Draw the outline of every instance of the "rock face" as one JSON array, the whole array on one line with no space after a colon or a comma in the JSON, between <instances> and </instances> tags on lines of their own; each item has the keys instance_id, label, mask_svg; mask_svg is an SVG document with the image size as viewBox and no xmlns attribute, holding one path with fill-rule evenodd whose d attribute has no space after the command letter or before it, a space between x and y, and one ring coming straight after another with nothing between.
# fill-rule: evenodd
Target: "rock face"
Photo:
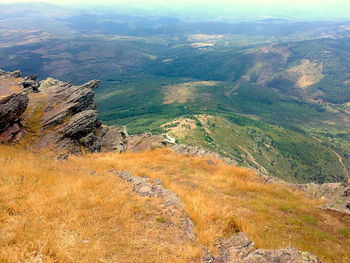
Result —
<instances>
[{"instance_id":1,"label":"rock face","mask_svg":"<svg viewBox=\"0 0 350 263\"><path fill-rule=\"evenodd\" d=\"M62 148L74 153L80 152L82 148L90 152L111 151L123 152L126 148L126 140L128 135L125 127L103 127L99 117L94 99L94 89L98 88L101 82L97 80L93 80L80 86L75 86L70 82L63 82L50 78L40 82L39 94L43 95L46 99L46 107L43 114L42 123L44 130L48 131L44 141L55 139L54 143Z\"/></svg>"},{"instance_id":2,"label":"rock face","mask_svg":"<svg viewBox=\"0 0 350 263\"><path fill-rule=\"evenodd\" d=\"M19 120L19 119L27 108L29 99L27 95L23 93L21 94L14 94L0 100L0 130L3 130L13 123Z\"/></svg>"},{"instance_id":3,"label":"rock face","mask_svg":"<svg viewBox=\"0 0 350 263\"><path fill-rule=\"evenodd\" d=\"M95 112L97 117L96 105L94 101L94 93L93 89L97 88L99 85L99 81L95 80L85 84L81 86L73 86L71 82L66 83L50 78L41 82L40 89L40 94L45 94L49 102L46 107L43 121L43 125L46 127L56 126L64 122L69 116L73 116L77 118L75 115L80 114L81 117L85 116L84 111L91 110Z\"/></svg>"},{"instance_id":4,"label":"rock face","mask_svg":"<svg viewBox=\"0 0 350 263\"><path fill-rule=\"evenodd\" d=\"M19 140L24 134L22 130L23 124L20 118L27 108L29 99L27 95L23 93L19 94L13 94L0 100L0 142L3 143L15 142Z\"/></svg>"},{"instance_id":5,"label":"rock face","mask_svg":"<svg viewBox=\"0 0 350 263\"><path fill-rule=\"evenodd\" d=\"M219 253L217 256L213 256L207 249L205 256L202 261L204 263L273 263L322 263L317 257L307 252L300 251L292 247L281 249L276 250L260 249L256 249L254 244L244 233L240 232L227 239L223 239L219 240L217 246Z\"/></svg>"}]
</instances>

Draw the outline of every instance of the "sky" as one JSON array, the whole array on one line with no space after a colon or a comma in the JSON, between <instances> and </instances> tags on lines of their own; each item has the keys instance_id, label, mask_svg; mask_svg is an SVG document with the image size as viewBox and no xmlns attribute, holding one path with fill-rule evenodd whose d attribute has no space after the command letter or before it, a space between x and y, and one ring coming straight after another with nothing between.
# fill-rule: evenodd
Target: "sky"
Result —
<instances>
[{"instance_id":1,"label":"sky","mask_svg":"<svg viewBox=\"0 0 350 263\"><path fill-rule=\"evenodd\" d=\"M184 4L191 3L204 4L202 3L217 5L222 5L222 4L230 6L237 4L248 4L267 5L272 4L295 5L313 5L336 6L341 6L345 5L349 6L349 0L38 0L41 2L46 2L58 4L69 4L73 3L86 4L105 4L128 3L141 3L148 4L152 3L175 4ZM35 2L32 0L1 0L2 3L27 2Z\"/></svg>"},{"instance_id":2,"label":"sky","mask_svg":"<svg viewBox=\"0 0 350 263\"><path fill-rule=\"evenodd\" d=\"M247 17L251 16L291 18L317 19L322 20L345 19L350 20L350 0L40 0L38 1L64 5L72 5L86 7L95 5L102 6L111 5L142 9L168 12L170 14L189 13L206 16L210 15L217 16L234 16ZM33 2L33 0L0 0L1 3L28 2Z\"/></svg>"}]
</instances>

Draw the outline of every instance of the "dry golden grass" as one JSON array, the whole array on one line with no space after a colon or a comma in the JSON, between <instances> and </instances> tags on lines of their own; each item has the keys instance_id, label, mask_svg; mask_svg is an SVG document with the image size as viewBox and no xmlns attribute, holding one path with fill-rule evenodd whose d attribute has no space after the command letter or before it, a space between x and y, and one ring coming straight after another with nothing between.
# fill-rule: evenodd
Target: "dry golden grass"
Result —
<instances>
[{"instance_id":1,"label":"dry golden grass","mask_svg":"<svg viewBox=\"0 0 350 263\"><path fill-rule=\"evenodd\" d=\"M214 86L219 84L219 82L213 81L199 81L195 82L192 82L184 83L173 85L171 85L163 87L165 89L164 104L181 103L185 103L196 98L197 97L196 92L196 88L202 87L205 86Z\"/></svg>"},{"instance_id":2,"label":"dry golden grass","mask_svg":"<svg viewBox=\"0 0 350 263\"><path fill-rule=\"evenodd\" d=\"M7 147L0 146L0 248L0 262L124 262L196 262L200 254L200 249L190 243L182 241L177 235L178 226L161 222L157 218L165 218L166 222L172 221L163 212L159 205L160 200L156 198L142 198L133 193L130 187L114 175L105 170L104 162L93 165L82 163L83 158L65 162L50 160L44 153L39 155L26 152ZM96 173L91 173L92 169L96 169Z\"/></svg>"},{"instance_id":3,"label":"dry golden grass","mask_svg":"<svg viewBox=\"0 0 350 263\"><path fill-rule=\"evenodd\" d=\"M288 71L292 78L296 78L298 87L302 88L306 88L311 86L317 83L324 77L323 72L323 65L321 64L314 63L308 60L303 60L301 64L290 69Z\"/></svg>"},{"instance_id":4,"label":"dry golden grass","mask_svg":"<svg viewBox=\"0 0 350 263\"><path fill-rule=\"evenodd\" d=\"M318 209L320 202L309 200L301 193L289 191L285 186L261 184L258 177L249 171L240 168L228 166L218 160L216 165L211 165L204 159L177 155L166 149L157 150L149 152L117 155L113 153L87 155L82 157L71 157L68 161L62 162L50 160L43 152L39 155L18 150L0 145L0 230L1 262L180 262L198 262L200 257L200 244L213 248L213 244L217 238L230 235L238 229L244 231L259 247L270 248L279 248L292 245L315 254L326 262L343 263L350 262L350 242L345 230L350 227L350 218ZM177 225L171 227L156 220L164 216L159 205L160 199L142 198L133 193L131 187L107 171L111 169L130 171L136 175L162 179L165 187L177 193L182 200L186 210L195 223L197 242L193 244L181 241L177 236Z\"/></svg>"}]
</instances>

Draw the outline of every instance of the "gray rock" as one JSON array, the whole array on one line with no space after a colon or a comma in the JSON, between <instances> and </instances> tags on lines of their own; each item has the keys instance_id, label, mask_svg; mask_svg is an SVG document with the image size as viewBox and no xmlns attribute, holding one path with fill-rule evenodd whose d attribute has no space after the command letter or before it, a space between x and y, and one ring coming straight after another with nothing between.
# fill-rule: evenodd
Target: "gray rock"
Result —
<instances>
[{"instance_id":1,"label":"gray rock","mask_svg":"<svg viewBox=\"0 0 350 263\"><path fill-rule=\"evenodd\" d=\"M28 105L29 99L27 95L23 93L18 93L20 94L13 94L0 100L0 131L3 131L8 127L12 125L16 122L20 120L19 119L25 111L26 110Z\"/></svg>"},{"instance_id":2,"label":"gray rock","mask_svg":"<svg viewBox=\"0 0 350 263\"><path fill-rule=\"evenodd\" d=\"M246 263L302 263L321 263L321 261L315 256L308 252L299 251L293 247L288 247L288 248L277 250L258 249L251 253L246 257L239 262Z\"/></svg>"},{"instance_id":3,"label":"gray rock","mask_svg":"<svg viewBox=\"0 0 350 263\"><path fill-rule=\"evenodd\" d=\"M315 256L308 252L300 251L292 247L281 249L276 250L260 249L256 249L254 244L244 233L240 232L235 234L231 237L226 239L219 239L216 245L220 254L216 256L211 255L210 251L206 249L206 253L202 260L203 263L321 263L321 261Z\"/></svg>"},{"instance_id":4,"label":"gray rock","mask_svg":"<svg viewBox=\"0 0 350 263\"><path fill-rule=\"evenodd\" d=\"M29 75L31 76L26 77L22 83L21 83L25 91L26 90L35 92L39 92L40 83L41 82L37 81L37 76L33 75Z\"/></svg>"},{"instance_id":5,"label":"gray rock","mask_svg":"<svg viewBox=\"0 0 350 263\"><path fill-rule=\"evenodd\" d=\"M102 143L101 137L95 135L90 133L86 136L80 139L80 142L82 146L92 153L101 151Z\"/></svg>"},{"instance_id":6,"label":"gray rock","mask_svg":"<svg viewBox=\"0 0 350 263\"><path fill-rule=\"evenodd\" d=\"M18 70L13 72L8 72L1 70L0 71L0 76L5 76L11 78L20 78L21 76L21 71Z\"/></svg>"},{"instance_id":7,"label":"gray rock","mask_svg":"<svg viewBox=\"0 0 350 263\"><path fill-rule=\"evenodd\" d=\"M90 152L100 152L102 148L102 135L107 133L109 129L102 128L96 108L96 104L94 100L94 89L100 86L100 81L94 80L80 86L75 86L70 82L63 82L52 78L48 78L40 82L39 92L44 95L45 99L43 104L48 106L44 109L44 114L41 120L41 125L43 128L43 133L47 135L38 143L42 145L55 143L55 145L72 153L79 153L83 147Z\"/></svg>"},{"instance_id":8,"label":"gray rock","mask_svg":"<svg viewBox=\"0 0 350 263\"><path fill-rule=\"evenodd\" d=\"M102 133L102 151L107 152L111 151L120 153L126 151L128 142L128 138L129 136L127 130L125 126L112 126L108 127L105 127L105 129Z\"/></svg>"},{"instance_id":9,"label":"gray rock","mask_svg":"<svg viewBox=\"0 0 350 263\"><path fill-rule=\"evenodd\" d=\"M86 110L73 115L73 116L65 126L59 132L65 137L67 137L75 139L80 139L92 132L98 128L103 124L99 121L97 112L94 110Z\"/></svg>"},{"instance_id":10,"label":"gray rock","mask_svg":"<svg viewBox=\"0 0 350 263\"><path fill-rule=\"evenodd\" d=\"M40 90L43 94L47 94L51 98L47 108L45 110L46 113L43 125L47 127L55 126L63 122L67 117L89 109L96 109L96 105L94 99L94 93L93 89L97 88L100 84L100 81L96 80L91 81L81 86L74 86L69 82L65 83L51 78L48 78L40 83Z\"/></svg>"}]
</instances>

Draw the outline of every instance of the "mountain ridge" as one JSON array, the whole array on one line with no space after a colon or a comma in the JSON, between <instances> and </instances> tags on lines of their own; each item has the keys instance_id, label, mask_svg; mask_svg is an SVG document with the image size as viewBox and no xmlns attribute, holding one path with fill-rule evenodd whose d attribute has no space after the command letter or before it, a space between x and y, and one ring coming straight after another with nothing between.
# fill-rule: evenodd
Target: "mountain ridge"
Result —
<instances>
[{"instance_id":1,"label":"mountain ridge","mask_svg":"<svg viewBox=\"0 0 350 263\"><path fill-rule=\"evenodd\" d=\"M144 198L149 198L157 217L152 219L146 211L128 210L119 205L118 212L135 211L136 215L151 220L148 224L158 231L157 224L164 224L163 234L158 233L172 249L180 247L182 252L173 254L184 262L258 263L262 261L281 260L294 263L321 263L320 259L309 253L290 247L283 249L269 220L284 220L279 215L272 219L266 219L266 225L256 233L253 226L257 221L248 222L252 212L257 218L262 212L254 205L273 206L276 214L301 216L303 222L315 232L314 236L310 236L305 244L298 244L297 239L291 239L300 247L316 250L309 242L317 237L317 231L329 231L343 239L347 234L335 234L337 226L347 226L347 216L350 212L350 189L348 184L302 185L289 184L275 178L255 174L251 171L233 166L236 163L215 153L191 146L181 145L171 143L171 138L148 134L138 135L129 137L124 127L105 127L99 122L94 99L94 89L98 87L99 81L94 80L80 86L75 86L69 82L61 82L51 78L38 82L35 76L21 78L20 72L1 72L0 77L0 109L1 117L9 116L6 120L9 125L0 124L1 132L0 137L14 125L21 122L20 131L7 141L8 146L0 145L0 151L4 153L0 159L5 157L1 180L7 183L0 187L0 194L10 193L6 185L12 185L12 190L21 192L26 203L37 199L31 194L47 194L41 185L46 185L52 192L65 190L52 196L60 195L61 201L57 203L50 199L37 201L41 204L67 209L74 206L72 201L85 202L85 189L74 199L61 196L64 191L71 192L65 185L65 179L77 192L82 186L77 182L85 182L91 184L89 194L95 196L108 189L114 193L112 186L130 196L132 192L140 197L133 196L131 200L126 199L122 202L144 202ZM76 263L78 252L68 255L64 245L59 240L39 248L27 248L27 254L16 256L22 259L39 257L46 260L54 258L59 262L67 262L67 257L73 257ZM1 216L20 222L28 214L32 215L29 231L37 231L33 223L38 219L28 207L22 207L22 202L13 205L10 197L4 201L7 207ZM215 207L204 207L215 200L237 201L236 206L225 207L224 214ZM81 244L93 242L101 236L100 231L92 233L86 232ZM260 249L267 244L262 241L269 231L273 232L270 236L279 247L267 245L270 249ZM82 204L82 212L97 207L95 201L110 209L110 205L96 199L86 206ZM6 236L2 238L7 252L17 244ZM326 228L318 222L319 218L330 218L337 221L337 225L327 224ZM17 176L22 176L27 188L35 190L24 191L17 183ZM50 181L61 186L54 190L44 182L48 176ZM204 202L194 196L205 194L213 198ZM246 204L242 201L252 202L252 210L245 215ZM210 224L217 232L206 234L206 224ZM93 211L89 211L101 226L103 221ZM299 230L294 234L303 235L297 224L289 223L291 227ZM252 240L243 232L247 232L252 237L262 243L256 246ZM103 225L105 231L102 235L112 235L108 226ZM205 213L206 209L218 214L212 218ZM43 219L52 216L45 210L41 210ZM238 209L242 214L230 214L229 209ZM326 199L326 205L322 209L318 208L323 202L319 198ZM90 217L86 216L81 219L83 226ZM172 257L173 253L166 251L163 257ZM59 214L57 224L64 228ZM294 199L304 202L295 207ZM8 258L11 253L5 254L0 253L0 257ZM22 103L17 104L20 111L8 104L15 105L17 101ZM142 240L143 230L135 238ZM46 171L46 175L37 176L39 171ZM106 250L96 246L96 253ZM317 250L324 257L330 259L330 256ZM154 260L151 252L145 251L148 256ZM5 219L4 229L8 229L9 225ZM87 230L82 226L76 233ZM170 237L165 235L169 231L174 231ZM232 188L238 187L237 192L230 192ZM183 231L192 238L184 238ZM80 256L94 258L93 254ZM105 214L111 211L98 209ZM57 235L52 233L42 239ZM96 147L96 140L103 145ZM46 251L56 250L55 255ZM268 203L260 204L262 198ZM108 130L104 135L100 129ZM143 224L137 220L137 227ZM50 224L50 220L46 219L45 224ZM19 166L14 167L15 162L19 162ZM200 213L197 206L203 207ZM131 262L143 262L135 259ZM15 90L17 95L10 95ZM103 188L97 189L101 183ZM218 187L224 187L219 192ZM238 219L244 215L245 219ZM47 229L56 229L51 226ZM62 203L66 208L60 207Z\"/></svg>"}]
</instances>

